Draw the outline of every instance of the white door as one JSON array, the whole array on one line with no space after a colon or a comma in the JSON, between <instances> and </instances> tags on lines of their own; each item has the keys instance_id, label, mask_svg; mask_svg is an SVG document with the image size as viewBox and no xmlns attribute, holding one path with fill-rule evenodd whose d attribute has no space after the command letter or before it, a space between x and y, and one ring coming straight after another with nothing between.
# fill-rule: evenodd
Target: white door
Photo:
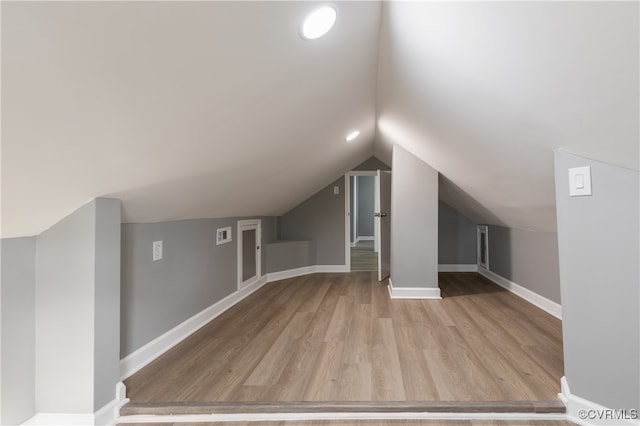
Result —
<instances>
[{"instance_id":1,"label":"white door","mask_svg":"<svg viewBox=\"0 0 640 426\"><path fill-rule=\"evenodd\" d=\"M238 290L255 283L261 276L261 257L260 253L261 229L261 220L240 220L238 223L237 243L238 247Z\"/></svg>"},{"instance_id":2,"label":"white door","mask_svg":"<svg viewBox=\"0 0 640 426\"><path fill-rule=\"evenodd\" d=\"M381 281L390 275L390 225L391 203L391 172L378 170L376 177L376 193L375 220L378 255L378 280Z\"/></svg>"}]
</instances>

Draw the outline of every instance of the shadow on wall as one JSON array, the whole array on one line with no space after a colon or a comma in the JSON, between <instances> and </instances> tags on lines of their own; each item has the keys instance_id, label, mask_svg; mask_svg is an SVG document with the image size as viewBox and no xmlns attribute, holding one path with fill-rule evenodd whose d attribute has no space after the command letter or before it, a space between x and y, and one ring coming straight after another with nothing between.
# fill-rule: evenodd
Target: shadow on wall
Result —
<instances>
[{"instance_id":1,"label":"shadow on wall","mask_svg":"<svg viewBox=\"0 0 640 426\"><path fill-rule=\"evenodd\" d=\"M507 290L497 285L486 278L474 272L468 272L464 273L439 273L439 286L441 290L441 294L443 298L459 297L472 295L496 293L503 292L507 292ZM474 275L474 286L462 285L460 283L460 277L470 275Z\"/></svg>"},{"instance_id":2,"label":"shadow on wall","mask_svg":"<svg viewBox=\"0 0 640 426\"><path fill-rule=\"evenodd\" d=\"M488 223L504 226L508 226L504 222L480 203L450 180L439 172L439 199L447 204L477 224Z\"/></svg>"},{"instance_id":3,"label":"shadow on wall","mask_svg":"<svg viewBox=\"0 0 640 426\"><path fill-rule=\"evenodd\" d=\"M512 255L513 251L512 242L513 238L511 229L503 227L490 225L488 233L489 263L489 270L507 279L513 280L513 262Z\"/></svg>"}]
</instances>

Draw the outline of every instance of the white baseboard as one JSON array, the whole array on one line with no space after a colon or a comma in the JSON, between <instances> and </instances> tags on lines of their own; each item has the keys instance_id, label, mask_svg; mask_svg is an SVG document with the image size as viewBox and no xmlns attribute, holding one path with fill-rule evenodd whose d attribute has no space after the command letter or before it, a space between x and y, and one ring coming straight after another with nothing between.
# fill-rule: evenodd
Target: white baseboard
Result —
<instances>
[{"instance_id":1,"label":"white baseboard","mask_svg":"<svg viewBox=\"0 0 640 426\"><path fill-rule=\"evenodd\" d=\"M121 380L126 379L187 337L230 308L257 290L267 283L267 277L263 276L260 280L235 292L200 312L128 355L120 361Z\"/></svg>"},{"instance_id":2,"label":"white baseboard","mask_svg":"<svg viewBox=\"0 0 640 426\"><path fill-rule=\"evenodd\" d=\"M313 265L304 267L281 271L268 273L266 275L267 282L271 282L286 279L317 273L340 273L349 272L345 265Z\"/></svg>"},{"instance_id":3,"label":"white baseboard","mask_svg":"<svg viewBox=\"0 0 640 426\"><path fill-rule=\"evenodd\" d=\"M391 278L389 278L389 282L388 289L391 299L434 299L436 300L441 299L440 289L436 287L437 288L413 287L394 287Z\"/></svg>"},{"instance_id":4,"label":"white baseboard","mask_svg":"<svg viewBox=\"0 0 640 426\"><path fill-rule=\"evenodd\" d=\"M271 282L281 280L292 278L305 275L311 274L316 272L315 266L309 266L305 267L275 272L271 272L266 274L267 282Z\"/></svg>"},{"instance_id":5,"label":"white baseboard","mask_svg":"<svg viewBox=\"0 0 640 426\"><path fill-rule=\"evenodd\" d=\"M495 273L484 268L478 268L478 273L511 292L529 302L559 319L562 319L561 305L542 296Z\"/></svg>"},{"instance_id":6,"label":"white baseboard","mask_svg":"<svg viewBox=\"0 0 640 426\"><path fill-rule=\"evenodd\" d=\"M80 414L58 413L38 413L21 425L43 425L52 426L65 425L71 426L80 425L85 426L94 424L94 414Z\"/></svg>"},{"instance_id":7,"label":"white baseboard","mask_svg":"<svg viewBox=\"0 0 640 426\"><path fill-rule=\"evenodd\" d=\"M438 264L438 272L477 272L478 268L477 264Z\"/></svg>"},{"instance_id":8,"label":"white baseboard","mask_svg":"<svg viewBox=\"0 0 640 426\"><path fill-rule=\"evenodd\" d=\"M85 426L89 425L104 426L108 426L115 425L118 420L120 408L129 401L126 397L126 389L123 383L119 382L116 386L115 398L93 414L54 413L39 413L34 416L21 425L49 425L53 426L62 425L80 425Z\"/></svg>"},{"instance_id":9,"label":"white baseboard","mask_svg":"<svg viewBox=\"0 0 640 426\"><path fill-rule=\"evenodd\" d=\"M356 238L356 242L365 241L374 241L375 239L375 237L373 236L357 236Z\"/></svg>"},{"instance_id":10,"label":"white baseboard","mask_svg":"<svg viewBox=\"0 0 640 426\"><path fill-rule=\"evenodd\" d=\"M116 386L116 393L114 399L99 410L94 413L94 424L103 426L104 425L110 426L116 424L117 420L119 417L119 411L129 400L126 396L126 388L123 382L119 382Z\"/></svg>"},{"instance_id":11,"label":"white baseboard","mask_svg":"<svg viewBox=\"0 0 640 426\"><path fill-rule=\"evenodd\" d=\"M564 375L561 379L561 393L558 394L559 399L564 403L567 409L566 414L567 420L585 426L599 425L606 426L619 426L636 425L640 424L638 420L638 413L635 413L635 419L630 419L633 413L627 412L617 412L601 405L572 394L571 394L567 380Z\"/></svg>"},{"instance_id":12,"label":"white baseboard","mask_svg":"<svg viewBox=\"0 0 640 426\"><path fill-rule=\"evenodd\" d=\"M346 265L317 265L316 264L314 273L343 273L350 272L350 266Z\"/></svg>"}]
</instances>

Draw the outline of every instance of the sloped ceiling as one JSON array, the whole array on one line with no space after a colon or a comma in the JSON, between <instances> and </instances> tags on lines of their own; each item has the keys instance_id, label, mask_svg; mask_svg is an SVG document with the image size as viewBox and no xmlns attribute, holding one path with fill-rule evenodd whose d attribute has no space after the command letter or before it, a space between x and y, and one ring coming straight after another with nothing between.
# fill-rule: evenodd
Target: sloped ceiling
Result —
<instances>
[{"instance_id":1,"label":"sloped ceiling","mask_svg":"<svg viewBox=\"0 0 640 426\"><path fill-rule=\"evenodd\" d=\"M110 196L122 199L125 222L146 222L186 218L281 214L372 154L375 129L375 92L380 14L380 2L340 3L335 27L323 38L307 42L299 36L299 23L319 4L315 2L58 2L20 3L2 2L2 233L4 237L38 234L95 196ZM360 137L348 145L343 138L354 129L362 131Z\"/></svg>"},{"instance_id":2,"label":"sloped ceiling","mask_svg":"<svg viewBox=\"0 0 640 426\"><path fill-rule=\"evenodd\" d=\"M97 195L122 198L125 222L144 222L191 218L281 214L373 154L390 164L391 143L399 143L441 172L441 198L476 221L539 230L554 230L553 149L559 148L624 167L638 169L638 2L338 2L337 25L324 38L305 42L298 34L299 23L319 2L2 2L2 237L37 234ZM363 133L351 145L343 142L346 134L357 127Z\"/></svg>"},{"instance_id":3,"label":"sloped ceiling","mask_svg":"<svg viewBox=\"0 0 640 426\"><path fill-rule=\"evenodd\" d=\"M440 198L478 222L541 230L554 230L556 225L553 165L553 149L563 148L580 155L638 170L639 116L639 45L638 2L384 2L381 34L378 85L378 137L375 147L376 156L388 161L392 143L399 143L441 172Z\"/></svg>"}]
</instances>

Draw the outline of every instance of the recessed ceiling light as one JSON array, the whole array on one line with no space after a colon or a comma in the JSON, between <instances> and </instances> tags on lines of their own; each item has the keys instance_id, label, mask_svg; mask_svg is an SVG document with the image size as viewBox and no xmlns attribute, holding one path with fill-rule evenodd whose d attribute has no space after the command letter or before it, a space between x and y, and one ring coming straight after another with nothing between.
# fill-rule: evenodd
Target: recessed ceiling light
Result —
<instances>
[{"instance_id":1,"label":"recessed ceiling light","mask_svg":"<svg viewBox=\"0 0 640 426\"><path fill-rule=\"evenodd\" d=\"M300 30L301 36L305 39L310 40L318 38L326 34L331 29L335 22L337 13L335 7L331 5L324 5L311 13L303 22Z\"/></svg>"},{"instance_id":2,"label":"recessed ceiling light","mask_svg":"<svg viewBox=\"0 0 640 426\"><path fill-rule=\"evenodd\" d=\"M351 132L346 138L345 140L348 142L349 142L355 139L360 133L360 132L356 130L356 131Z\"/></svg>"}]
</instances>

